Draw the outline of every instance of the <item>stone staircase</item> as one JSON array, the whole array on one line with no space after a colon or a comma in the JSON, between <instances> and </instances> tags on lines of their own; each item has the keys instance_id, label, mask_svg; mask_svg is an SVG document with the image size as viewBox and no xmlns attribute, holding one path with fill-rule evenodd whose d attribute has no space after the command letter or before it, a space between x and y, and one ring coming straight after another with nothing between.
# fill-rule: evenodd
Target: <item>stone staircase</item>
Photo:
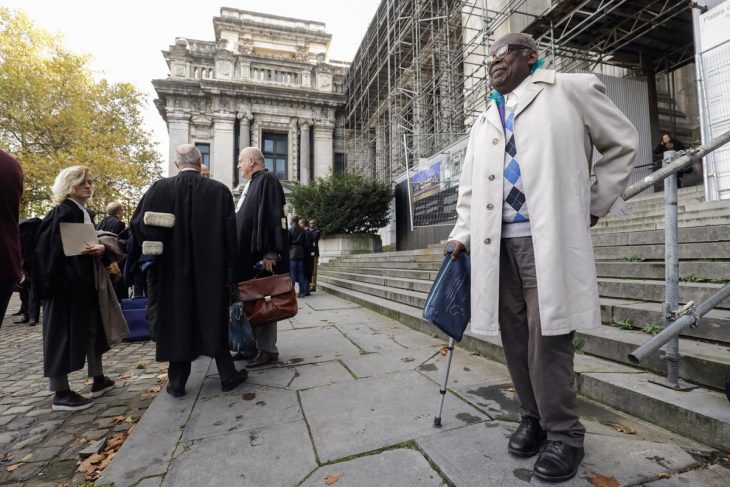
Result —
<instances>
[{"instance_id":1,"label":"stone staircase","mask_svg":"<svg viewBox=\"0 0 730 487\"><path fill-rule=\"evenodd\" d=\"M648 382L665 374L666 365L660 354L656 354L636 368L630 365L627 356L637 346L648 340L661 324L661 303L664 298L664 232L661 228L663 211L661 194L631 201L634 216L627 220L606 219L594 232L594 245L604 326L599 329L577 333L575 341L579 353L576 357L577 388L581 394L717 448L730 451L730 405L721 391L726 373L730 368L730 298L704 317L699 328L687 330L680 338L680 378L699 386L691 392L677 392ZM421 317L427 294L443 259L442 244L421 250L355 255L337 259L319 267L319 284L321 289L379 312L427 333L436 333L437 329ZM680 245L680 302L702 301L730 279L730 204L702 203L698 189L680 189ZM500 361L504 360L499 339L467 333L460 346Z\"/></svg>"}]
</instances>

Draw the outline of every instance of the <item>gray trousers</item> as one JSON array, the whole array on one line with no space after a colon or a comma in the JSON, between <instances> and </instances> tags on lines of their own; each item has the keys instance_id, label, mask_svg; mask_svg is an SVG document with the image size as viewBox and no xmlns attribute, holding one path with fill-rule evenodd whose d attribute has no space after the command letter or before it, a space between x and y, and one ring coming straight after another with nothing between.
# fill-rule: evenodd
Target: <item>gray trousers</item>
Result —
<instances>
[{"instance_id":1,"label":"gray trousers","mask_svg":"<svg viewBox=\"0 0 730 487\"><path fill-rule=\"evenodd\" d=\"M103 375L102 355L96 355L94 350L95 336L91 335L87 351L87 359L88 377L92 378ZM49 377L49 390L53 392L70 390L70 385L68 379L68 375L60 375L62 376Z\"/></svg>"},{"instance_id":2,"label":"gray trousers","mask_svg":"<svg viewBox=\"0 0 730 487\"><path fill-rule=\"evenodd\" d=\"M549 440L560 441L572 446L582 447L586 428L580 423L574 381L573 360L574 356L573 333L553 336L543 336L541 332L534 253L531 237L501 239L500 262L500 292L499 315L500 329L507 366L515 388L522 414L534 417L540 420Z\"/></svg>"},{"instance_id":3,"label":"gray trousers","mask_svg":"<svg viewBox=\"0 0 730 487\"><path fill-rule=\"evenodd\" d=\"M278 349L276 345L277 339L277 322L254 325L252 327L253 334L259 351L264 351L273 354L278 354Z\"/></svg>"}]
</instances>

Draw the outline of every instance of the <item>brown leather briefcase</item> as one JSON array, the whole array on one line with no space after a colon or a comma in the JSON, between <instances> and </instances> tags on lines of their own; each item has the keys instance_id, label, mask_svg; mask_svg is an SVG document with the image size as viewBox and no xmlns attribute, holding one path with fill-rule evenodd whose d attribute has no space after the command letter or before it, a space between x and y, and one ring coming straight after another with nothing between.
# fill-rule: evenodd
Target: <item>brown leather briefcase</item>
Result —
<instances>
[{"instance_id":1,"label":"brown leather briefcase","mask_svg":"<svg viewBox=\"0 0 730 487\"><path fill-rule=\"evenodd\" d=\"M247 317L251 325L265 324L293 317L297 314L298 308L295 290L290 278L290 274L277 274L265 277L259 277L246 281L237 283L237 291Z\"/></svg>"}]
</instances>

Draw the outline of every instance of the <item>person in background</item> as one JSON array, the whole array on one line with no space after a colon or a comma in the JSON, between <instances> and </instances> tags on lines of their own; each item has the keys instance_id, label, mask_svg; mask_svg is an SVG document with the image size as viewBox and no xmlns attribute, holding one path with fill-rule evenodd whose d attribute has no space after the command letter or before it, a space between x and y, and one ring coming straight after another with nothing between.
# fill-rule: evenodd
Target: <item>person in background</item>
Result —
<instances>
[{"instance_id":1,"label":"person in background","mask_svg":"<svg viewBox=\"0 0 730 487\"><path fill-rule=\"evenodd\" d=\"M97 230L101 230L113 233L120 237L126 226L122 220L124 211L121 203L116 201L107 204L106 209L107 216L99 222L96 227Z\"/></svg>"},{"instance_id":2,"label":"person in background","mask_svg":"<svg viewBox=\"0 0 730 487\"><path fill-rule=\"evenodd\" d=\"M0 150L0 257L0 308L0 326L5 315L10 298L17 282L21 275L21 263L19 226L19 211L23 187L23 173L19 162L4 151Z\"/></svg>"},{"instance_id":3,"label":"person in background","mask_svg":"<svg viewBox=\"0 0 730 487\"><path fill-rule=\"evenodd\" d=\"M319 256L319 242L321 234L319 228L317 227L315 219L310 219L309 224L309 229L312 239L312 249L311 253L312 257L312 271L310 283L310 292L315 292L317 287L317 271Z\"/></svg>"},{"instance_id":4,"label":"person in background","mask_svg":"<svg viewBox=\"0 0 730 487\"><path fill-rule=\"evenodd\" d=\"M304 275L304 266L306 250L306 233L300 225L299 216L293 216L291 222L289 229L289 243L290 275L293 284L298 284L298 297L301 298L307 295L308 291Z\"/></svg>"},{"instance_id":5,"label":"person in background","mask_svg":"<svg viewBox=\"0 0 730 487\"><path fill-rule=\"evenodd\" d=\"M169 362L167 392L178 399L186 394L185 387L191 371L191 362L201 355L213 357L217 367L222 391L227 392L237 387L247 379L247 371L237 371L228 349L227 286L233 285L236 243L233 200L229 189L219 181L201 176L202 155L196 147L190 144L177 146L175 164L179 170L178 174L158 181L151 186L138 204L131 221L132 234L142 248L142 254L155 255L153 281L148 280L148 284L155 287L149 291L155 302L154 335L156 343L156 361Z\"/></svg>"},{"instance_id":6,"label":"person in background","mask_svg":"<svg viewBox=\"0 0 730 487\"><path fill-rule=\"evenodd\" d=\"M265 160L261 151L253 146L240 150L238 167L241 176L247 181L236 208L236 227L238 240L236 282L246 281L256 277L258 273L257 267L261 266L267 272L282 274L289 273L289 248L286 219L284 212L285 198L282 185L276 177L265 168ZM260 367L278 360L277 335L277 322L259 324L252 327L258 350L257 354L246 366L250 368Z\"/></svg>"},{"instance_id":7,"label":"person in background","mask_svg":"<svg viewBox=\"0 0 730 487\"><path fill-rule=\"evenodd\" d=\"M668 133L664 133L660 139L657 145L654 150L654 154L660 155L664 153L663 152L672 150L677 151L685 150L684 144L680 141Z\"/></svg>"},{"instance_id":8,"label":"person in background","mask_svg":"<svg viewBox=\"0 0 730 487\"><path fill-rule=\"evenodd\" d=\"M309 230L309 221L306 219L300 219L299 224L300 228L303 230L305 237L304 250L303 271L303 275L307 290L305 296L311 296L311 282L313 266L313 244L312 235Z\"/></svg>"},{"instance_id":9,"label":"person in background","mask_svg":"<svg viewBox=\"0 0 730 487\"><path fill-rule=\"evenodd\" d=\"M14 324L27 324L30 326L34 326L38 324L40 315L40 301L33 291L31 283L32 275L32 264L38 228L43 221L39 218L35 217L23 220L19 223L21 247L21 261L22 275L18 290L22 305L19 314L23 316Z\"/></svg>"},{"instance_id":10,"label":"person in background","mask_svg":"<svg viewBox=\"0 0 730 487\"><path fill-rule=\"evenodd\" d=\"M114 381L103 374L102 355L110 349L102 320L96 281L95 260L100 259L106 248L102 244L89 243L82 251L81 255L65 256L60 234L60 223L80 223L93 224L92 217L87 210L86 205L92 195L92 174L87 166L73 166L62 170L56 178L52 188L54 208L46 215L39 229L34 255L32 285L34 291L43 302L43 322L44 376L49 378L49 389L55 393L52 402L52 410L73 411L91 408L91 400L70 389L68 374L83 367L86 360L88 368L88 376L93 378L91 397L97 397L114 387Z\"/></svg>"}]
</instances>

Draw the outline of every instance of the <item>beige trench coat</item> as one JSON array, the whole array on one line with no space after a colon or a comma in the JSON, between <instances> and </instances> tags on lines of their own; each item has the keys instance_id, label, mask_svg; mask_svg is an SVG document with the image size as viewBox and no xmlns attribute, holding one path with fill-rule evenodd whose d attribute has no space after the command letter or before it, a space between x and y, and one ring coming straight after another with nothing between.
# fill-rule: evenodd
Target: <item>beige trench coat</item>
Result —
<instances>
[{"instance_id":1,"label":"beige trench coat","mask_svg":"<svg viewBox=\"0 0 730 487\"><path fill-rule=\"evenodd\" d=\"M605 86L592 74L558 74L550 70L538 70L531 78L517 109L515 121L516 146L529 213L535 257L542 335L558 335L581 329L595 328L601 325L597 282L590 229L590 215L604 217L625 188L633 165L638 145L638 134L631 123L605 95ZM457 206L458 220L449 238L462 242L471 251L471 329L475 334L498 335L499 263L503 196L504 134L496 103L490 101L485 112L477 119L472 127L461 175ZM602 156L591 167L591 154L593 145ZM596 182L591 182L591 168Z\"/></svg>"}]
</instances>

